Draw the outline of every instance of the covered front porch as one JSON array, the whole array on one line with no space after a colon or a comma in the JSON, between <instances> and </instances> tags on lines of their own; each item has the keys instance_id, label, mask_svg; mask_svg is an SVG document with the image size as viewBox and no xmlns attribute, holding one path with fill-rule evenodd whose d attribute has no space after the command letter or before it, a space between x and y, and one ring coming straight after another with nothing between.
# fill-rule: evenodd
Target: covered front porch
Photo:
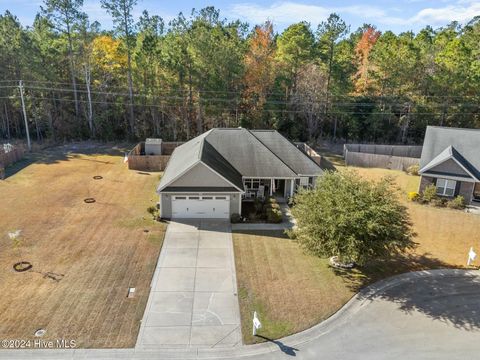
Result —
<instances>
[{"instance_id":1,"label":"covered front porch","mask_svg":"<svg viewBox=\"0 0 480 360\"><path fill-rule=\"evenodd\" d=\"M245 192L243 196L242 200L247 201L253 201L258 198L263 200L267 197L275 197L283 199L287 199L293 194L296 189L297 183L295 178L244 178L243 180Z\"/></svg>"}]
</instances>

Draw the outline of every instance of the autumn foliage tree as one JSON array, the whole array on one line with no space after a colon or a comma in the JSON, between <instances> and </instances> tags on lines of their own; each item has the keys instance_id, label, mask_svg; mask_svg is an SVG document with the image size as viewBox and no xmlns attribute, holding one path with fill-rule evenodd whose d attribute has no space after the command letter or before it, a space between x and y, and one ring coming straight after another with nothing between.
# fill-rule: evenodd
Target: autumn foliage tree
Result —
<instances>
[{"instance_id":1,"label":"autumn foliage tree","mask_svg":"<svg viewBox=\"0 0 480 360\"><path fill-rule=\"evenodd\" d=\"M261 123L262 115L268 92L271 88L275 79L274 64L275 49L274 45L273 28L269 21L264 24L256 27L250 40L248 50L245 56L245 73L243 81L244 85L243 99L244 103L250 123L249 125L254 128L262 127Z\"/></svg>"},{"instance_id":2,"label":"autumn foliage tree","mask_svg":"<svg viewBox=\"0 0 480 360\"><path fill-rule=\"evenodd\" d=\"M355 48L355 64L357 68L357 72L355 73L353 81L354 81L355 92L359 94L363 94L368 90L369 86L369 72L371 69L371 63L369 57L371 51L381 34L379 30L378 32L373 26L367 26L364 30Z\"/></svg>"}]
</instances>

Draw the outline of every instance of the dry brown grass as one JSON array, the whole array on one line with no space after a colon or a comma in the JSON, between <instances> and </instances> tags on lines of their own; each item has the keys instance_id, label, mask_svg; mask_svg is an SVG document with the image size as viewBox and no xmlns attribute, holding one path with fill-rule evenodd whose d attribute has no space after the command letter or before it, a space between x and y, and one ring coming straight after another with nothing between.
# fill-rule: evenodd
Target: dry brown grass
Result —
<instances>
[{"instance_id":1,"label":"dry brown grass","mask_svg":"<svg viewBox=\"0 0 480 360\"><path fill-rule=\"evenodd\" d=\"M163 239L165 225L153 222L145 209L156 202L155 186L158 181L158 174L143 175L127 169L120 155L65 155L59 152L50 151L43 154L40 160L0 183L0 294L0 339L32 339L34 331L39 328L47 329L46 339L75 339L79 347L133 347L149 293L149 286ZM22 229L24 240L19 255L12 247L6 232L16 229ZM30 261L35 267L27 273L15 273L12 269L13 263L20 259ZM65 275L59 282L42 277L46 271ZM137 287L135 298L126 299L127 287ZM94 197L97 203L85 205L83 198ZM102 175L104 180L92 180L93 175ZM142 231L146 228L150 229L148 235Z\"/></svg>"},{"instance_id":2,"label":"dry brown grass","mask_svg":"<svg viewBox=\"0 0 480 360\"><path fill-rule=\"evenodd\" d=\"M466 266L467 253L471 246L480 249L480 216L446 208L441 208L409 202L405 194L411 191L418 191L420 177L407 175L403 172L384 169L351 168L364 177L373 180L377 180L384 176L389 176L393 177L400 190L400 198L408 208L416 235L415 242L419 244L414 253L421 256L437 259L449 266L462 267Z\"/></svg>"},{"instance_id":3,"label":"dry brown grass","mask_svg":"<svg viewBox=\"0 0 480 360\"><path fill-rule=\"evenodd\" d=\"M374 262L367 267L352 271L334 272L325 259L320 259L304 253L295 242L289 240L280 232L250 232L234 233L235 256L244 341L248 343L257 342L263 339L251 337L251 321L253 310L258 311L264 324L261 334L267 337L275 339L306 329L328 317L342 306L360 288L377 280L403 272L444 267L464 267L470 245L480 250L480 216L449 209L437 208L408 202L406 192L418 190L419 177L409 176L402 172L380 169L353 168L359 175L372 180L377 180L386 175L393 177L398 186L401 199L408 208L417 236L414 240L418 245L413 252L387 260Z\"/></svg>"},{"instance_id":4,"label":"dry brown grass","mask_svg":"<svg viewBox=\"0 0 480 360\"><path fill-rule=\"evenodd\" d=\"M329 267L326 260L304 253L295 242L289 239L280 231L261 231L249 232L233 233L236 267L242 323L242 331L245 343L251 343L260 340L251 335L251 322L253 311L259 312L264 329L261 334L270 338L277 338L303 330L325 319L331 315L354 295L354 290L348 286L347 281L333 273Z\"/></svg>"}]
</instances>

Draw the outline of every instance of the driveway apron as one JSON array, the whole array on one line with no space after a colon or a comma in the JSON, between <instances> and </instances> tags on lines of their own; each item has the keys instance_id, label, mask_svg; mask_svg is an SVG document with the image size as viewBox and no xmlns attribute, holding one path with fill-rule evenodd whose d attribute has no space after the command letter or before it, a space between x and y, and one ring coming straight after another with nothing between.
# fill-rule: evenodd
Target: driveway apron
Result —
<instances>
[{"instance_id":1,"label":"driveway apron","mask_svg":"<svg viewBox=\"0 0 480 360\"><path fill-rule=\"evenodd\" d=\"M151 290L136 345L136 349L175 348L227 348L241 345L240 315L238 302L231 230L229 222L220 220L207 220L193 220L172 221L168 226L163 246L151 285Z\"/></svg>"}]
</instances>

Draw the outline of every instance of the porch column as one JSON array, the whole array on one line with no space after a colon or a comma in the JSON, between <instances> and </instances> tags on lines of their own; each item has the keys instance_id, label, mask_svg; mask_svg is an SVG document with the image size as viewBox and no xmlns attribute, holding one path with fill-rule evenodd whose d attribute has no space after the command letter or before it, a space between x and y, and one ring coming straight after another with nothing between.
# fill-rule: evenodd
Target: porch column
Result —
<instances>
[{"instance_id":1,"label":"porch column","mask_svg":"<svg viewBox=\"0 0 480 360\"><path fill-rule=\"evenodd\" d=\"M270 187L269 189L270 195L271 197L273 194L274 180L272 177Z\"/></svg>"},{"instance_id":2,"label":"porch column","mask_svg":"<svg viewBox=\"0 0 480 360\"><path fill-rule=\"evenodd\" d=\"M290 182L291 186L290 187L290 196L292 196L294 191L294 183L295 183L294 179L291 179Z\"/></svg>"}]
</instances>

